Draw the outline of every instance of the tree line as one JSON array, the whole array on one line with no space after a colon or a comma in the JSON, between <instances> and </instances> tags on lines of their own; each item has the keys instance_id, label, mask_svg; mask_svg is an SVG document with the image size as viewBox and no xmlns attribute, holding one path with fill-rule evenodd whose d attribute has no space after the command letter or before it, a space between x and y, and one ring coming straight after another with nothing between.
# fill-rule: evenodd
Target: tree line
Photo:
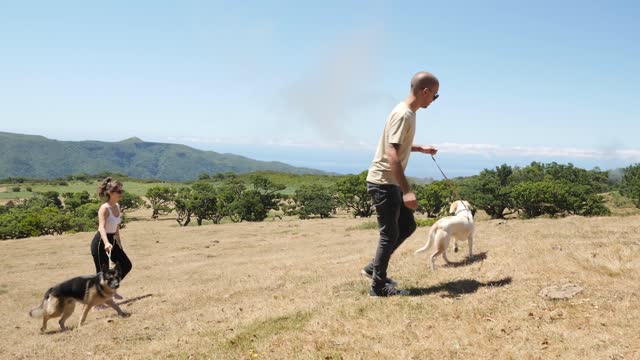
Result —
<instances>
[{"instance_id":1,"label":"tree line","mask_svg":"<svg viewBox=\"0 0 640 360\"><path fill-rule=\"evenodd\" d=\"M568 215L595 216L610 215L602 193L616 191L632 200L640 209L640 163L623 169L616 177L601 169L586 170L567 164L533 162L526 167L513 167L505 164L492 169L485 169L479 175L447 181L436 181L423 185L411 185L418 198L418 212L433 218L445 215L449 204L459 196L471 202L476 210L482 210L495 219L511 216L530 218L541 216L555 217ZM265 220L269 216L296 216L301 219L329 217L341 209L356 217L370 217L375 211L366 186L367 171L358 174L337 177L332 186L313 183L302 184L290 196L281 192L287 187L261 175L251 175L246 182L237 175L230 173L207 176L201 175L199 180L180 188L169 186L156 186L149 188L145 195L147 203L139 197L126 192L120 204L124 214L147 205L152 211L152 219L173 212L180 226L188 226L192 220L201 226L206 220L218 225L225 219L234 222ZM50 234L95 230L97 226L97 211L101 202L86 191L60 194L51 191L43 193L34 193L33 198L0 206L0 239L18 238Z\"/></svg>"},{"instance_id":2,"label":"tree line","mask_svg":"<svg viewBox=\"0 0 640 360\"><path fill-rule=\"evenodd\" d=\"M234 174L211 178L200 176L201 180L180 189L168 186L158 186L150 188L146 194L152 210L152 219L175 211L177 223L186 227L194 219L199 226L206 220L218 224L225 218L233 222L250 221L262 221L267 218L270 212L274 211L286 216L297 216L301 219L307 219L316 216L324 219L336 213L339 208L345 209L355 216L368 217L373 213L373 205L366 189L366 171L358 175L348 175L338 178L332 187L313 183L301 185L291 196L281 193L287 186L272 181L266 177L259 175L251 175L247 184Z\"/></svg>"},{"instance_id":3,"label":"tree line","mask_svg":"<svg viewBox=\"0 0 640 360\"><path fill-rule=\"evenodd\" d=\"M570 163L566 164L533 162L526 167L514 167L504 164L493 169L485 169L479 175L448 181L436 181L426 185L413 187L419 200L419 211L430 216L436 216L446 210L445 208L455 197L455 189L461 197L471 202L476 209L483 210L493 219L515 216L522 218L532 218L540 216L554 217L568 215L593 216L606 216L611 214L602 194L608 192L616 192L632 200L636 207L640 208L640 164L632 165L614 173L596 168L589 170L579 168Z\"/></svg>"}]
</instances>

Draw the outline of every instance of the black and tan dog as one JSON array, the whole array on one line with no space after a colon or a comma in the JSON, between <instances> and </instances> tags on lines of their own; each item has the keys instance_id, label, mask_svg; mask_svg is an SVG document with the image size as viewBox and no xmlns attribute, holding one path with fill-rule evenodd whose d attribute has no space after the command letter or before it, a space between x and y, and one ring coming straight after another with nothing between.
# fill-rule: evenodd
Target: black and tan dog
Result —
<instances>
[{"instance_id":1,"label":"black and tan dog","mask_svg":"<svg viewBox=\"0 0 640 360\"><path fill-rule=\"evenodd\" d=\"M120 283L120 273L118 267L111 269L106 272L102 272L92 276L86 276L76 277L63 282L47 290L40 306L31 310L28 314L34 318L43 318L41 333L46 330L48 320L54 318L62 316L58 323L62 330L66 330L65 325L65 321L71 316L74 311L76 301L85 305L78 326L79 327L83 324L89 311L95 306L101 304L107 304L117 311L120 316L128 318L129 314L123 311L113 300L113 296Z\"/></svg>"}]
</instances>

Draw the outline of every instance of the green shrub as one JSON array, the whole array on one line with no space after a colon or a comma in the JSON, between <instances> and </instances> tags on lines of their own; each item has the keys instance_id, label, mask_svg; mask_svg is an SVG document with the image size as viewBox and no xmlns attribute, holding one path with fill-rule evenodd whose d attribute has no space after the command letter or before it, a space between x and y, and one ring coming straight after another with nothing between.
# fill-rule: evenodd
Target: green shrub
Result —
<instances>
[{"instance_id":1,"label":"green shrub","mask_svg":"<svg viewBox=\"0 0 640 360\"><path fill-rule=\"evenodd\" d=\"M340 207L350 212L355 217L370 217L373 213L374 209L373 205L373 201L368 193L366 181L368 171L364 171L357 175L347 175L338 179L334 187L334 192L337 198L337 202Z\"/></svg>"},{"instance_id":2,"label":"green shrub","mask_svg":"<svg viewBox=\"0 0 640 360\"><path fill-rule=\"evenodd\" d=\"M433 218L427 218L425 219L419 218L416 219L416 223L417 227L424 227L431 226L439 219Z\"/></svg>"},{"instance_id":3,"label":"green shrub","mask_svg":"<svg viewBox=\"0 0 640 360\"><path fill-rule=\"evenodd\" d=\"M307 219L313 215L317 215L321 218L327 218L334 210L336 206L334 199L329 189L320 184L311 184L309 185L303 185L298 189L297 189L293 198L294 201L292 205L294 209L294 214L299 216L302 219Z\"/></svg>"},{"instance_id":4,"label":"green shrub","mask_svg":"<svg viewBox=\"0 0 640 360\"><path fill-rule=\"evenodd\" d=\"M640 164L635 164L624 169L624 172L621 187L621 193L626 196L632 199L636 206L636 207L640 208Z\"/></svg>"}]
</instances>

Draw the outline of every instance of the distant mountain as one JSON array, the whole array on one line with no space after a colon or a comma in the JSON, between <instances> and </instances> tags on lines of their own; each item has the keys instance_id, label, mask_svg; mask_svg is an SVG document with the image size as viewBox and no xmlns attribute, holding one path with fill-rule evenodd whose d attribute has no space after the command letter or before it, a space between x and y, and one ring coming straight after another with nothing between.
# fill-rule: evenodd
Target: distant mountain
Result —
<instances>
[{"instance_id":1,"label":"distant mountain","mask_svg":"<svg viewBox=\"0 0 640 360\"><path fill-rule=\"evenodd\" d=\"M319 170L296 167L280 162L272 162L260 161L233 154L225 154L195 149L184 145L147 142L135 137L118 142L78 141L59 141L37 136L0 132L0 178L12 177L57 178L73 174L83 173L94 174L106 171L122 173L132 177L182 181L195 179L203 172L211 174L227 172L243 173L257 171L273 171L297 174L329 174Z\"/></svg>"}]
</instances>

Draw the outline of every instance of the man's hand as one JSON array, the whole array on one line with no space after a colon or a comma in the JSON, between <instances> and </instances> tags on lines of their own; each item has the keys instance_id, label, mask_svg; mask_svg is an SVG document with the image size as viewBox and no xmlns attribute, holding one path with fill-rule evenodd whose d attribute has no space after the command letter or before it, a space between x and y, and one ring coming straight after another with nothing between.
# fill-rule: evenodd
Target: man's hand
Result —
<instances>
[{"instance_id":1,"label":"man's hand","mask_svg":"<svg viewBox=\"0 0 640 360\"><path fill-rule=\"evenodd\" d=\"M416 152L420 152L425 154L434 155L439 151L434 147L431 146L415 145L412 147L412 151Z\"/></svg>"},{"instance_id":2,"label":"man's hand","mask_svg":"<svg viewBox=\"0 0 640 360\"><path fill-rule=\"evenodd\" d=\"M403 200L405 207L406 207L412 210L416 210L418 205L415 193L411 192L407 192L409 193L403 194Z\"/></svg>"}]
</instances>

